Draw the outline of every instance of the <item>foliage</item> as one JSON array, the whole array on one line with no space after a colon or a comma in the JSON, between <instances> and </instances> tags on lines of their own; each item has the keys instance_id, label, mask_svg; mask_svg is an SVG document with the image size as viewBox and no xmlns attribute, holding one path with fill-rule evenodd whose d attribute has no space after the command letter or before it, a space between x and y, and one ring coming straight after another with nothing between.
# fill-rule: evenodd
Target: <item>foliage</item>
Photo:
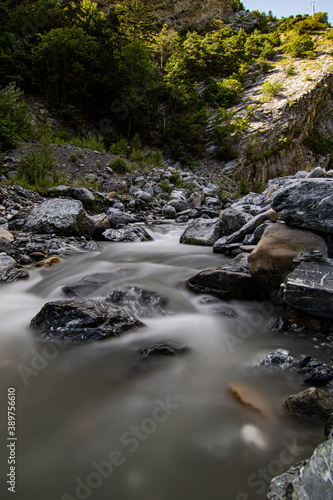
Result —
<instances>
[{"instance_id":1,"label":"foliage","mask_svg":"<svg viewBox=\"0 0 333 500\"><path fill-rule=\"evenodd\" d=\"M237 80L231 78L227 78L220 81L216 81L212 79L209 84L206 88L204 92L205 98L209 104L215 108L222 107L228 107L236 104L240 101L242 93L243 88L241 83Z\"/></svg>"},{"instance_id":2,"label":"foliage","mask_svg":"<svg viewBox=\"0 0 333 500\"><path fill-rule=\"evenodd\" d=\"M307 33L296 38L288 45L286 49L286 53L290 54L295 57L305 58L313 51L315 47L314 43L312 39Z\"/></svg>"},{"instance_id":3,"label":"foliage","mask_svg":"<svg viewBox=\"0 0 333 500\"><path fill-rule=\"evenodd\" d=\"M56 167L54 157L52 157L52 149L48 146L42 144L38 150L34 150L21 157L17 173L14 179L14 182L28 189L33 189L46 194L47 189L64 181L65 173Z\"/></svg>"},{"instance_id":4,"label":"foliage","mask_svg":"<svg viewBox=\"0 0 333 500\"><path fill-rule=\"evenodd\" d=\"M0 151L4 151L16 147L21 140L32 138L32 131L31 116L27 106L23 99L23 93L13 83L5 88L0 90Z\"/></svg>"},{"instance_id":5,"label":"foliage","mask_svg":"<svg viewBox=\"0 0 333 500\"><path fill-rule=\"evenodd\" d=\"M118 157L112 162L111 162L109 166L111 167L114 172L118 174L123 175L131 171L131 167L128 162L124 159L120 157Z\"/></svg>"},{"instance_id":6,"label":"foliage","mask_svg":"<svg viewBox=\"0 0 333 500\"><path fill-rule=\"evenodd\" d=\"M333 139L326 137L317 130L314 129L310 131L308 136L304 142L309 148L313 152L318 155L321 155L329 153L333 154Z\"/></svg>"},{"instance_id":7,"label":"foliage","mask_svg":"<svg viewBox=\"0 0 333 500\"><path fill-rule=\"evenodd\" d=\"M265 82L262 87L261 93L263 94L262 98L262 102L266 102L270 100L279 95L283 87L282 83L277 81L273 81L271 82Z\"/></svg>"}]
</instances>

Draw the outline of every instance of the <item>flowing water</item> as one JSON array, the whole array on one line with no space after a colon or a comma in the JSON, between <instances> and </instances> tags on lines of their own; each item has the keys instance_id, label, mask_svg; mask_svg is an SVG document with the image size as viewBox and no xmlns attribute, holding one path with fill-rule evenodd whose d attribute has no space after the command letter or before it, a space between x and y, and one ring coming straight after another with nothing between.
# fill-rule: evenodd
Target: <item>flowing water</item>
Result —
<instances>
[{"instance_id":1,"label":"flowing water","mask_svg":"<svg viewBox=\"0 0 333 500\"><path fill-rule=\"evenodd\" d=\"M270 303L224 303L212 297L193 294L186 289L185 281L202 269L219 266L227 257L212 254L211 248L187 246L178 243L182 227L160 226L148 229L155 238L153 242L135 244L103 243L99 252L76 255L66 259L64 264L47 270L33 270L29 280L0 286L1 333L1 390L2 439L6 434L6 396L8 387L16 387L17 409L17 485L15 498L21 500L93 499L104 500L244 500L265 498L271 477L288 469L290 465L308 456L322 439L322 430L318 425L284 416L280 404L289 394L303 390L302 380L297 374L284 370L264 370L253 367L262 355L279 347L288 348L294 356L316 351L313 345L305 337L268 333L267 320L273 312ZM93 343L62 346L47 346L39 344L28 327L31 319L46 302L65 297L61 288L90 274L115 271L115 281L95 294L95 298L107 298L111 290L127 285L135 285L158 293L168 300L166 315L142 319L147 326L120 337ZM255 387L269 408L269 419L234 400L228 389L229 383L241 382ZM163 356L141 360L140 350L162 342L167 342L189 347L189 352L175 357ZM9 466L4 462L1 469L4 498L10 498L4 479Z\"/></svg>"}]
</instances>

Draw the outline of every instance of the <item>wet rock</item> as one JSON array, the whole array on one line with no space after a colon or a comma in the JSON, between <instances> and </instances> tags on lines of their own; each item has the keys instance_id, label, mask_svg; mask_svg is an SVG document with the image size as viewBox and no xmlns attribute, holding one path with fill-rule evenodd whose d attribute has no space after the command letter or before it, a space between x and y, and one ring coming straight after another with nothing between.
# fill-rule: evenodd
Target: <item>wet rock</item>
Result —
<instances>
[{"instance_id":1,"label":"wet rock","mask_svg":"<svg viewBox=\"0 0 333 500\"><path fill-rule=\"evenodd\" d=\"M67 301L63 301L59 300L45 304L41 311L31 320L31 326L41 339L51 339L64 340L68 342L75 342L101 340L111 337L122 335L132 328L145 326L142 322L132 316L122 309L113 306L104 301L88 299L77 298Z\"/></svg>"},{"instance_id":2,"label":"wet rock","mask_svg":"<svg viewBox=\"0 0 333 500\"><path fill-rule=\"evenodd\" d=\"M210 293L217 296L222 299L227 300L259 300L264 297L262 290L254 281L248 269L247 259L247 255L241 254L229 262L215 269L211 269L203 271L188 280L187 285L190 290L199 293Z\"/></svg>"},{"instance_id":3,"label":"wet rock","mask_svg":"<svg viewBox=\"0 0 333 500\"><path fill-rule=\"evenodd\" d=\"M129 227L117 229L112 229L105 231L102 235L105 239L109 241L120 242L137 242L152 241L153 239L145 229L137 226L135 227L131 226L133 227Z\"/></svg>"},{"instance_id":4,"label":"wet rock","mask_svg":"<svg viewBox=\"0 0 333 500\"><path fill-rule=\"evenodd\" d=\"M222 213L223 231L224 235L230 235L238 231L248 222L254 217L236 208L231 207L226 209Z\"/></svg>"},{"instance_id":5,"label":"wet rock","mask_svg":"<svg viewBox=\"0 0 333 500\"><path fill-rule=\"evenodd\" d=\"M4 270L0 270L0 282L12 282L16 281L20 279L25 279L29 277L29 276L28 272L22 269L19 269L15 267L12 267L12 268Z\"/></svg>"},{"instance_id":6,"label":"wet rock","mask_svg":"<svg viewBox=\"0 0 333 500\"><path fill-rule=\"evenodd\" d=\"M258 366L267 366L265 367L277 366L281 368L288 368L292 367L295 363L295 361L288 350L278 349L266 355L259 361Z\"/></svg>"},{"instance_id":7,"label":"wet rock","mask_svg":"<svg viewBox=\"0 0 333 500\"><path fill-rule=\"evenodd\" d=\"M168 343L163 343L155 345L150 347L140 350L140 356L144 359L158 358L162 356L170 356L174 357L175 356L184 354L188 352L189 348L182 346L178 346L174 344Z\"/></svg>"},{"instance_id":8,"label":"wet rock","mask_svg":"<svg viewBox=\"0 0 333 500\"><path fill-rule=\"evenodd\" d=\"M333 411L333 399L324 391L315 387L311 387L297 394L288 397L284 403L284 407L290 415L298 416L319 422L323 424L327 421Z\"/></svg>"},{"instance_id":9,"label":"wet rock","mask_svg":"<svg viewBox=\"0 0 333 500\"><path fill-rule=\"evenodd\" d=\"M6 271L16 266L16 261L11 257L7 255L0 255L0 272Z\"/></svg>"},{"instance_id":10,"label":"wet rock","mask_svg":"<svg viewBox=\"0 0 333 500\"><path fill-rule=\"evenodd\" d=\"M333 319L333 261L327 259L325 262L303 262L291 273L287 277L281 288L281 297L284 303L291 307L316 316Z\"/></svg>"},{"instance_id":11,"label":"wet rock","mask_svg":"<svg viewBox=\"0 0 333 500\"><path fill-rule=\"evenodd\" d=\"M269 291L273 294L278 290L281 283L285 278L297 265L293 260L303 252L315 250L319 250L323 255L327 255L327 246L324 239L320 236L311 232L291 227L285 224L277 223L271 223L265 230L256 248L249 256L249 269L256 282L265 289Z\"/></svg>"},{"instance_id":12,"label":"wet rock","mask_svg":"<svg viewBox=\"0 0 333 500\"><path fill-rule=\"evenodd\" d=\"M167 312L164 308L167 302L165 298L154 292L142 289L136 286L126 286L112 292L107 300L113 304L121 307L130 313L140 317L153 317L165 315Z\"/></svg>"},{"instance_id":13,"label":"wet rock","mask_svg":"<svg viewBox=\"0 0 333 500\"><path fill-rule=\"evenodd\" d=\"M231 244L244 242L243 241L247 234L253 234L254 230L268 219L266 213L262 214L255 216L248 222L238 231L229 236L220 238L214 245L213 250L216 253L225 253L227 246Z\"/></svg>"},{"instance_id":14,"label":"wet rock","mask_svg":"<svg viewBox=\"0 0 333 500\"><path fill-rule=\"evenodd\" d=\"M308 371L308 374L304 381L304 382L313 386L323 386L327 384L333 380L333 367L325 364L320 364Z\"/></svg>"},{"instance_id":15,"label":"wet rock","mask_svg":"<svg viewBox=\"0 0 333 500\"><path fill-rule=\"evenodd\" d=\"M54 234L66 236L83 236L90 239L94 231L94 224L84 210L81 202L77 200L56 198L47 200L32 211L27 218L25 226L25 230L35 233L45 234Z\"/></svg>"},{"instance_id":16,"label":"wet rock","mask_svg":"<svg viewBox=\"0 0 333 500\"><path fill-rule=\"evenodd\" d=\"M281 219L290 225L322 232L333 233L333 180L328 178L308 178L306 179L296 180L289 183L275 192L271 200L272 207L279 213Z\"/></svg>"},{"instance_id":17,"label":"wet rock","mask_svg":"<svg viewBox=\"0 0 333 500\"><path fill-rule=\"evenodd\" d=\"M184 244L195 245L213 246L216 241L220 237L222 228L222 221L219 219L212 219L208 220L204 219L199 219L193 223L188 226L180 238L180 243Z\"/></svg>"},{"instance_id":18,"label":"wet rock","mask_svg":"<svg viewBox=\"0 0 333 500\"><path fill-rule=\"evenodd\" d=\"M124 226L128 223L128 216L121 211L121 210L114 208L109 208L106 213L107 218L108 217L111 229L118 229Z\"/></svg>"},{"instance_id":19,"label":"wet rock","mask_svg":"<svg viewBox=\"0 0 333 500\"><path fill-rule=\"evenodd\" d=\"M87 276L80 280L66 285L62 289L64 294L70 297L87 297L91 296L102 288L109 284L111 284L118 280L124 278L128 274L128 270L124 269L119 269L112 272L98 273L91 275Z\"/></svg>"},{"instance_id":20,"label":"wet rock","mask_svg":"<svg viewBox=\"0 0 333 500\"><path fill-rule=\"evenodd\" d=\"M48 267L52 267L56 265L64 263L63 262L63 260L58 256L53 256L51 257L47 257L49 258L40 261L34 266L37 267L44 267L42 266Z\"/></svg>"}]
</instances>

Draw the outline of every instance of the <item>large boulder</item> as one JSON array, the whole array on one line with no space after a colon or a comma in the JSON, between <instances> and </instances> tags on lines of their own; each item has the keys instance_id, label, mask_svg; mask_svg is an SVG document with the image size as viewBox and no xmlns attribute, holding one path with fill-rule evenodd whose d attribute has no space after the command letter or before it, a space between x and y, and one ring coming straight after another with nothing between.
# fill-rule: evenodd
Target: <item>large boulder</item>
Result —
<instances>
[{"instance_id":1,"label":"large boulder","mask_svg":"<svg viewBox=\"0 0 333 500\"><path fill-rule=\"evenodd\" d=\"M38 233L55 234L63 236L83 236L90 239L94 231L94 224L85 211L81 202L77 200L56 198L45 201L31 212L28 217L25 224L25 230L29 232Z\"/></svg>"},{"instance_id":2,"label":"large boulder","mask_svg":"<svg viewBox=\"0 0 333 500\"><path fill-rule=\"evenodd\" d=\"M190 290L199 293L207 293L215 295L224 300L258 300L263 298L263 293L261 288L254 281L249 271L247 261L248 255L240 255L227 263L215 269L211 269L203 271L188 280L187 285Z\"/></svg>"},{"instance_id":3,"label":"large boulder","mask_svg":"<svg viewBox=\"0 0 333 500\"><path fill-rule=\"evenodd\" d=\"M333 399L324 391L318 388L311 387L297 394L290 396L285 400L284 405L285 408L289 414L313 420L325 424L333 411Z\"/></svg>"},{"instance_id":4,"label":"large boulder","mask_svg":"<svg viewBox=\"0 0 333 500\"><path fill-rule=\"evenodd\" d=\"M59 300L45 304L41 310L31 321L31 326L42 339L64 340L68 342L76 342L98 340L102 340L109 337L120 336L132 328L144 326L143 323L122 309L113 306L104 301L78 298L67 301Z\"/></svg>"},{"instance_id":5,"label":"large boulder","mask_svg":"<svg viewBox=\"0 0 333 500\"><path fill-rule=\"evenodd\" d=\"M216 241L221 237L222 223L220 219L216 218L217 219L206 220L208 219L200 219L194 222L188 226L180 238L180 243L194 245L213 246Z\"/></svg>"},{"instance_id":6,"label":"large boulder","mask_svg":"<svg viewBox=\"0 0 333 500\"><path fill-rule=\"evenodd\" d=\"M333 261L328 259L322 262L302 262L293 272L289 274L284 282L281 286L282 291L281 295L283 302L289 306L309 314L326 318L333 319Z\"/></svg>"},{"instance_id":7,"label":"large boulder","mask_svg":"<svg viewBox=\"0 0 333 500\"><path fill-rule=\"evenodd\" d=\"M258 244L249 257L248 261L250 273L258 284L265 289L274 293L288 274L296 268L297 264L294 259L304 252L319 251L325 256L327 255L327 246L324 239L320 236L312 232L291 227L286 224L280 223L271 223L265 230Z\"/></svg>"},{"instance_id":8,"label":"large boulder","mask_svg":"<svg viewBox=\"0 0 333 500\"><path fill-rule=\"evenodd\" d=\"M333 179L325 178L308 178L296 180L277 190L272 197L271 204L274 210L279 213L281 219L290 225L322 232L333 233Z\"/></svg>"},{"instance_id":9,"label":"large boulder","mask_svg":"<svg viewBox=\"0 0 333 500\"><path fill-rule=\"evenodd\" d=\"M225 253L228 245L232 245L236 243L240 243L243 242L246 235L251 234L256 230L256 228L263 224L268 218L266 213L261 213L251 218L251 219L240 229L229 236L224 236L215 242L213 249L213 252L218 253Z\"/></svg>"},{"instance_id":10,"label":"large boulder","mask_svg":"<svg viewBox=\"0 0 333 500\"><path fill-rule=\"evenodd\" d=\"M318 446L309 460L303 461L290 468L286 473L274 478L270 486L267 496L267 500L331 500L333 497L333 481L332 474L333 452L333 439L329 439Z\"/></svg>"},{"instance_id":11,"label":"large boulder","mask_svg":"<svg viewBox=\"0 0 333 500\"><path fill-rule=\"evenodd\" d=\"M223 224L223 234L230 235L238 231L248 222L253 218L250 214L244 212L236 208L231 207L226 209L222 213L222 217L221 217Z\"/></svg>"}]
</instances>

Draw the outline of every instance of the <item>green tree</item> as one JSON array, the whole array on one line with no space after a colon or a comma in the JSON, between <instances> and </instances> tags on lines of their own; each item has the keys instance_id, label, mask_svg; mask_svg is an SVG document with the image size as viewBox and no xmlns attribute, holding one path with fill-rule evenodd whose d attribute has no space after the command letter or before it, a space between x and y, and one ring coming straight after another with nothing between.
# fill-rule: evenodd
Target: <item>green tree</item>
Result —
<instances>
[{"instance_id":1,"label":"green tree","mask_svg":"<svg viewBox=\"0 0 333 500\"><path fill-rule=\"evenodd\" d=\"M5 151L14 147L22 140L31 138L33 132L32 123L32 118L27 106L23 98L23 93L13 84L11 84L5 88L0 90L0 150Z\"/></svg>"}]
</instances>

